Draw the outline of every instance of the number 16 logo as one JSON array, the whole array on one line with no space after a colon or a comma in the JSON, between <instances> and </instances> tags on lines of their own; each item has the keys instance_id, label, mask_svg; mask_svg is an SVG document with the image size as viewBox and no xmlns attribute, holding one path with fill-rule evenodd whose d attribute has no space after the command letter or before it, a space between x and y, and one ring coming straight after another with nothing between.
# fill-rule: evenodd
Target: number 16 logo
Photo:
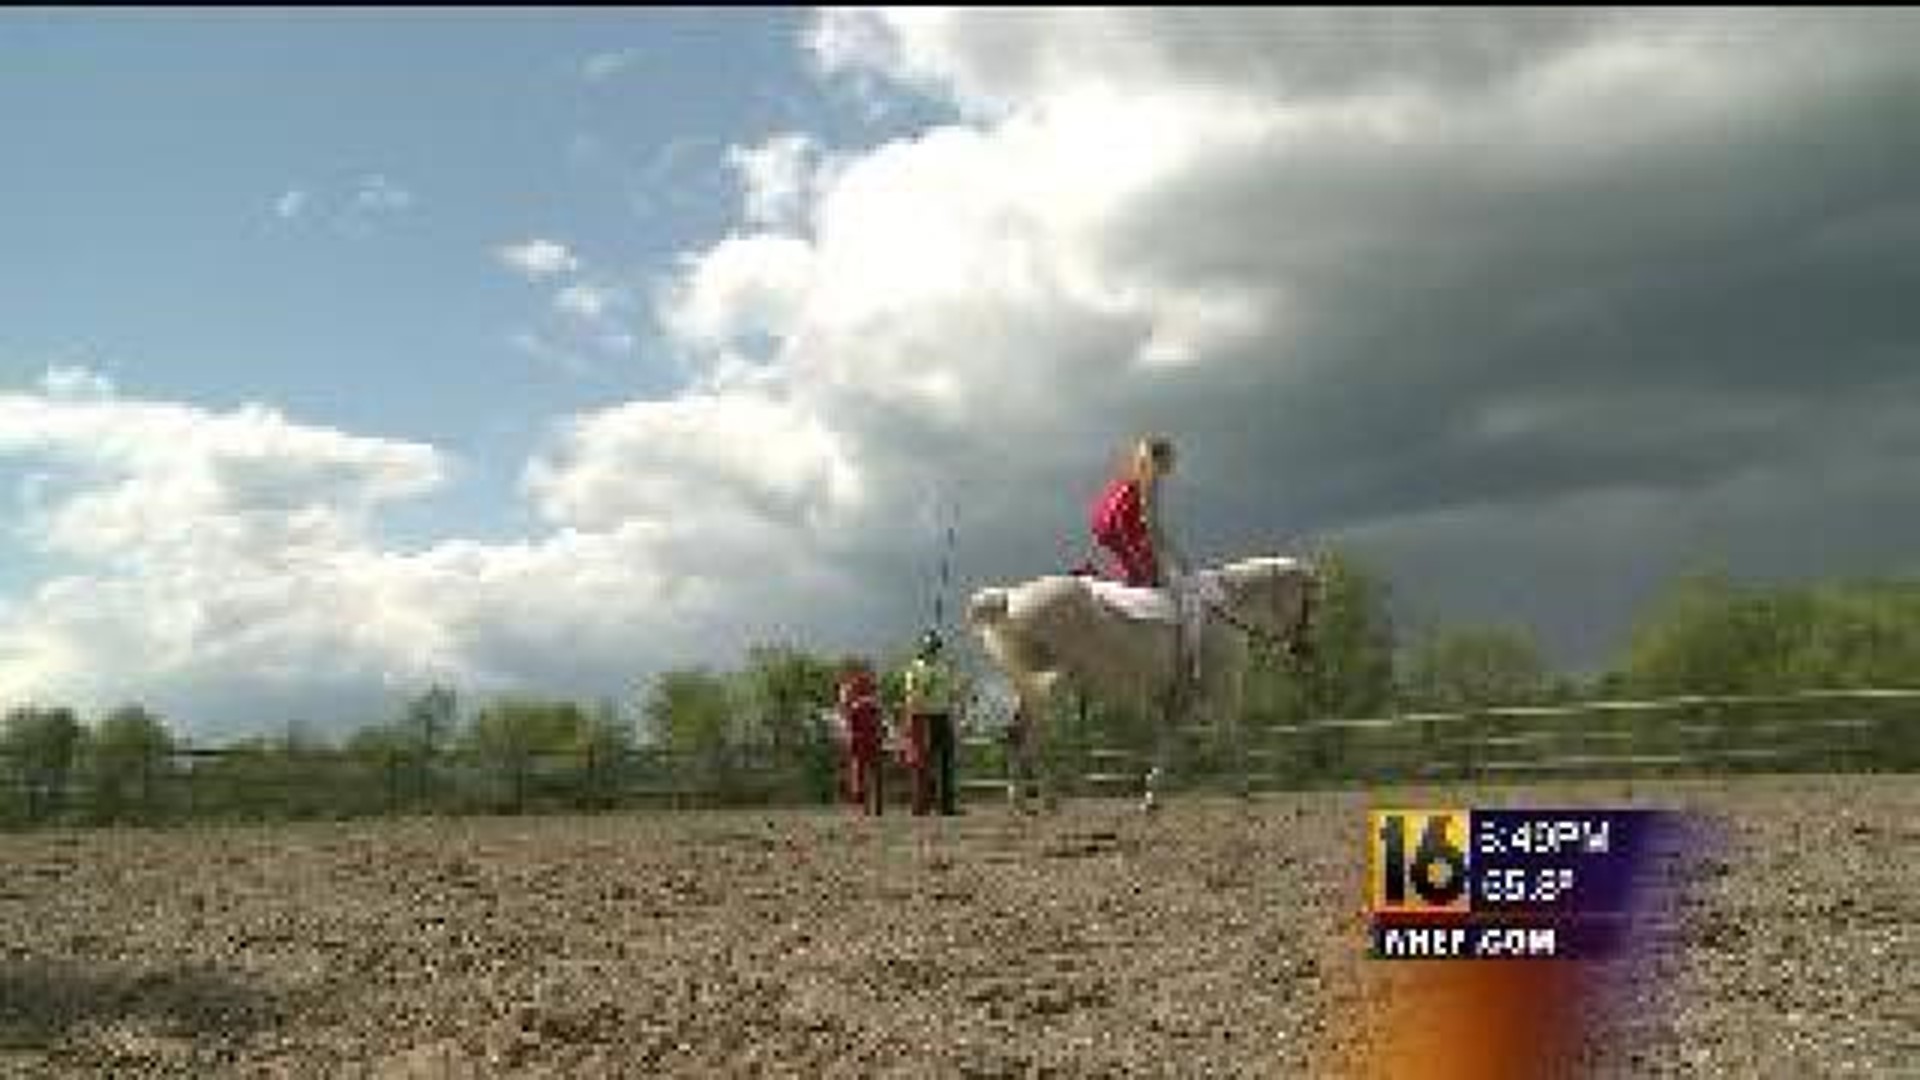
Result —
<instances>
[{"instance_id":1,"label":"number 16 logo","mask_svg":"<svg viewBox=\"0 0 1920 1080\"><path fill-rule=\"evenodd\" d=\"M1382 810L1369 812L1368 862L1370 910L1376 914L1461 913L1470 910L1468 847L1470 811L1463 809L1440 810Z\"/></svg>"}]
</instances>

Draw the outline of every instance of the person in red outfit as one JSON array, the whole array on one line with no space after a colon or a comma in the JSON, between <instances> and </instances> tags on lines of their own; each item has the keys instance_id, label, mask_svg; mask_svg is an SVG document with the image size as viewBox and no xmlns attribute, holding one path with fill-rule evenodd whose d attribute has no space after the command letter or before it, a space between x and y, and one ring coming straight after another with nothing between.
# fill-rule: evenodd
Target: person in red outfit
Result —
<instances>
[{"instance_id":1,"label":"person in red outfit","mask_svg":"<svg viewBox=\"0 0 1920 1080\"><path fill-rule=\"evenodd\" d=\"M882 710L877 686L871 667L861 660L853 659L844 664L838 692L838 708L847 732L847 786L849 797L868 814L879 815L883 808L881 753Z\"/></svg>"},{"instance_id":2,"label":"person in red outfit","mask_svg":"<svg viewBox=\"0 0 1920 1080\"><path fill-rule=\"evenodd\" d=\"M1175 458L1171 440L1151 436L1139 440L1120 473L1111 479L1093 506L1090 520L1093 536L1101 551L1111 558L1113 565L1104 575L1134 587L1157 588L1166 586L1169 563L1178 566L1182 561L1163 530L1160 515L1160 480L1173 471Z\"/></svg>"},{"instance_id":3,"label":"person in red outfit","mask_svg":"<svg viewBox=\"0 0 1920 1080\"><path fill-rule=\"evenodd\" d=\"M1164 525L1161 481L1175 472L1175 450L1170 438L1146 435L1137 441L1123 468L1111 479L1093 506L1089 521L1095 541L1115 566L1104 574L1091 562L1081 572L1105 577L1135 588L1167 589L1174 603L1180 628L1176 641L1176 671L1183 671L1187 689L1196 688L1200 680L1200 638L1205 602L1196 592L1198 581L1184 555L1174 546Z\"/></svg>"}]
</instances>

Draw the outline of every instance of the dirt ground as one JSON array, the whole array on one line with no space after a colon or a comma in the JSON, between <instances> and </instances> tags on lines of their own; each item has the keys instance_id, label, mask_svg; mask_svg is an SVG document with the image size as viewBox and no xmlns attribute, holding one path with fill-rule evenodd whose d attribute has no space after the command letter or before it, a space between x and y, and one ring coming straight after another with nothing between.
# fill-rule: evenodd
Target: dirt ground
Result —
<instances>
[{"instance_id":1,"label":"dirt ground","mask_svg":"<svg viewBox=\"0 0 1920 1080\"><path fill-rule=\"evenodd\" d=\"M1148 819L1126 802L1069 802L1058 815L1029 817L981 804L961 819L861 819L830 811L642 813L572 818L431 820L0 836L0 1075L301 1076L1301 1076L1323 1071L1329 1051L1358 1038L1349 1011L1393 966L1362 958L1360 838L1368 805L1657 805L1701 809L1729 823L1728 844L1698 869L1671 973L1643 989L1663 995L1606 1066L1620 1075L1920 1077L1920 782L1852 777L1265 795L1250 804L1189 798Z\"/></svg>"}]
</instances>

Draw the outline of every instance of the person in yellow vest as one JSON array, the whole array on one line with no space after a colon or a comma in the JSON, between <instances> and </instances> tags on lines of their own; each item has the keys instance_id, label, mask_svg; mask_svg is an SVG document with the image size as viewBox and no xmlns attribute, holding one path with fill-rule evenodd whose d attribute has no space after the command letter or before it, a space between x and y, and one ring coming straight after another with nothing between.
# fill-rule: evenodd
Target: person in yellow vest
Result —
<instances>
[{"instance_id":1,"label":"person in yellow vest","mask_svg":"<svg viewBox=\"0 0 1920 1080\"><path fill-rule=\"evenodd\" d=\"M915 777L913 812L917 815L929 814L937 800L940 814L950 817L958 813L954 781L955 732L954 725L954 675L942 655L942 641L937 631L929 630L923 639L920 652L905 673L905 708L910 730L920 752Z\"/></svg>"}]
</instances>

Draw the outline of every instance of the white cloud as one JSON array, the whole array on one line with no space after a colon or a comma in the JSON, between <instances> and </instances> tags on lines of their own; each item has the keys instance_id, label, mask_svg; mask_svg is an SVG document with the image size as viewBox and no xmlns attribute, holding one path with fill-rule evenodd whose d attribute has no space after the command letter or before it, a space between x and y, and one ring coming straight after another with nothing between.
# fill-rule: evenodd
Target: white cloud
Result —
<instances>
[{"instance_id":1,"label":"white cloud","mask_svg":"<svg viewBox=\"0 0 1920 1080\"><path fill-rule=\"evenodd\" d=\"M617 281L576 281L557 289L552 298L552 312L536 326L517 330L510 339L515 348L576 378L604 372L610 362L624 361L637 351L640 340L633 330L638 304L633 288ZM545 261L537 251L531 261L536 265L553 266L558 260Z\"/></svg>"},{"instance_id":2,"label":"white cloud","mask_svg":"<svg viewBox=\"0 0 1920 1080\"><path fill-rule=\"evenodd\" d=\"M554 302L556 309L566 314L586 320L597 320L609 312L617 299L613 291L605 287L582 283L568 286L562 289L555 295Z\"/></svg>"},{"instance_id":3,"label":"white cloud","mask_svg":"<svg viewBox=\"0 0 1920 1080\"><path fill-rule=\"evenodd\" d=\"M386 214L402 212L414 206L415 198L410 191L398 185L383 175L373 174L359 180L350 204L354 210L367 214Z\"/></svg>"},{"instance_id":4,"label":"white cloud","mask_svg":"<svg viewBox=\"0 0 1920 1080\"><path fill-rule=\"evenodd\" d=\"M49 398L70 401L97 400L114 397L115 387L111 379L102 374L83 367L69 366L50 366L40 381L41 390Z\"/></svg>"},{"instance_id":5,"label":"white cloud","mask_svg":"<svg viewBox=\"0 0 1920 1080\"><path fill-rule=\"evenodd\" d=\"M37 544L52 553L138 566L200 556L255 562L359 537L372 510L382 503L418 495L440 484L445 466L439 454L425 446L356 437L291 423L274 410L255 405L219 415L185 406L124 400L101 392L107 381L84 371L50 371L42 394L0 394L0 453L42 460L70 477L72 490L50 504L32 530Z\"/></svg>"},{"instance_id":6,"label":"white cloud","mask_svg":"<svg viewBox=\"0 0 1920 1080\"><path fill-rule=\"evenodd\" d=\"M806 44L819 68L829 74L878 78L951 102L976 119L991 120L1077 93L1176 89L1230 91L1282 103L1300 103L1403 85L1469 92L1624 25L1629 14L1589 9L1447 11L1277 8L1256 10L1063 8L1006 10L848 8L825 10L807 34ZM1659 28L1670 37L1679 25L1668 18Z\"/></svg>"},{"instance_id":7,"label":"white cloud","mask_svg":"<svg viewBox=\"0 0 1920 1080\"><path fill-rule=\"evenodd\" d=\"M719 405L741 437L731 449L699 445L683 415L700 404L623 412L575 424L529 472L530 490L556 523L546 536L498 545L451 539L411 553L387 550L370 527L379 509L436 491L450 464L433 448L302 425L256 405L225 412L140 400L77 400L36 393L0 394L0 457L27 458L58 476L42 489L30 536L39 546L84 563L86 570L49 580L0 609L0 701L40 696L95 710L134 697L154 703L200 738L301 718L332 726L382 718L399 694L443 678L471 692L589 687L622 694L655 665L701 661L803 620L802 613L847 586L800 547L791 547L774 595L744 569L780 538L767 513L822 497L836 505L851 497L849 471L829 437L777 403ZM579 470L575 452L611 441L658 455L670 476L632 483ZM756 497L721 506L700 479L745 486ZM785 451L777 461L751 452L756 438Z\"/></svg>"},{"instance_id":8,"label":"white cloud","mask_svg":"<svg viewBox=\"0 0 1920 1080\"><path fill-rule=\"evenodd\" d=\"M755 335L790 335L815 283L815 253L810 243L793 237L762 233L731 237L689 261L682 277L670 285L662 302L662 322L684 340L699 347L718 349L734 346Z\"/></svg>"},{"instance_id":9,"label":"white cloud","mask_svg":"<svg viewBox=\"0 0 1920 1080\"><path fill-rule=\"evenodd\" d=\"M496 256L506 265L533 281L577 271L581 265L579 260L563 243L541 238L537 238L518 244L501 246L495 249Z\"/></svg>"},{"instance_id":10,"label":"white cloud","mask_svg":"<svg viewBox=\"0 0 1920 1080\"><path fill-rule=\"evenodd\" d=\"M514 348L542 362L573 376L583 376L593 372L594 365L589 358L578 352L550 339L545 335L533 330L521 330L513 333L509 339Z\"/></svg>"},{"instance_id":11,"label":"white cloud","mask_svg":"<svg viewBox=\"0 0 1920 1080\"><path fill-rule=\"evenodd\" d=\"M627 49L595 53L581 63L581 75L590 82L605 82L634 68L642 57L639 49Z\"/></svg>"},{"instance_id":12,"label":"white cloud","mask_svg":"<svg viewBox=\"0 0 1920 1080\"><path fill-rule=\"evenodd\" d=\"M25 542L88 569L44 582L0 618L0 698L54 694L91 707L151 692L163 697L202 682L217 696L246 693L257 683L310 680L309 689L338 692L344 679L363 679L417 651L404 637L380 635L354 588L348 563L374 544L370 524L379 507L429 493L443 482L448 464L440 453L420 444L355 436L292 422L270 408L252 405L226 412L101 395L105 381L86 372L50 372L41 393L0 393L0 456L34 461L38 478L21 532Z\"/></svg>"},{"instance_id":13,"label":"white cloud","mask_svg":"<svg viewBox=\"0 0 1920 1080\"><path fill-rule=\"evenodd\" d=\"M740 175L744 205L744 217L750 224L776 230L798 231L809 205L814 168L820 147L807 135L795 133L784 133L770 138L757 147L731 147L728 153L728 163Z\"/></svg>"},{"instance_id":14,"label":"white cloud","mask_svg":"<svg viewBox=\"0 0 1920 1080\"><path fill-rule=\"evenodd\" d=\"M272 211L278 220L288 222L315 216L321 206L331 207L330 227L352 234L366 235L375 219L394 217L413 209L418 201L414 193L383 174L374 173L359 177L343 190L316 191L305 188L289 188L273 200Z\"/></svg>"},{"instance_id":15,"label":"white cloud","mask_svg":"<svg viewBox=\"0 0 1920 1080\"><path fill-rule=\"evenodd\" d=\"M585 530L604 529L623 522L665 523L714 515L727 519L752 518L804 529L839 521L862 508L862 475L840 439L801 406L762 391L687 395L668 401L640 401L584 416L566 425L555 447L530 464L524 483L544 516L557 525Z\"/></svg>"},{"instance_id":16,"label":"white cloud","mask_svg":"<svg viewBox=\"0 0 1920 1080\"><path fill-rule=\"evenodd\" d=\"M718 190L724 181L724 142L709 136L683 136L672 137L651 151L647 159L624 178L628 186L628 200L635 214L642 217L676 216L694 208L706 209L725 196Z\"/></svg>"}]
</instances>

